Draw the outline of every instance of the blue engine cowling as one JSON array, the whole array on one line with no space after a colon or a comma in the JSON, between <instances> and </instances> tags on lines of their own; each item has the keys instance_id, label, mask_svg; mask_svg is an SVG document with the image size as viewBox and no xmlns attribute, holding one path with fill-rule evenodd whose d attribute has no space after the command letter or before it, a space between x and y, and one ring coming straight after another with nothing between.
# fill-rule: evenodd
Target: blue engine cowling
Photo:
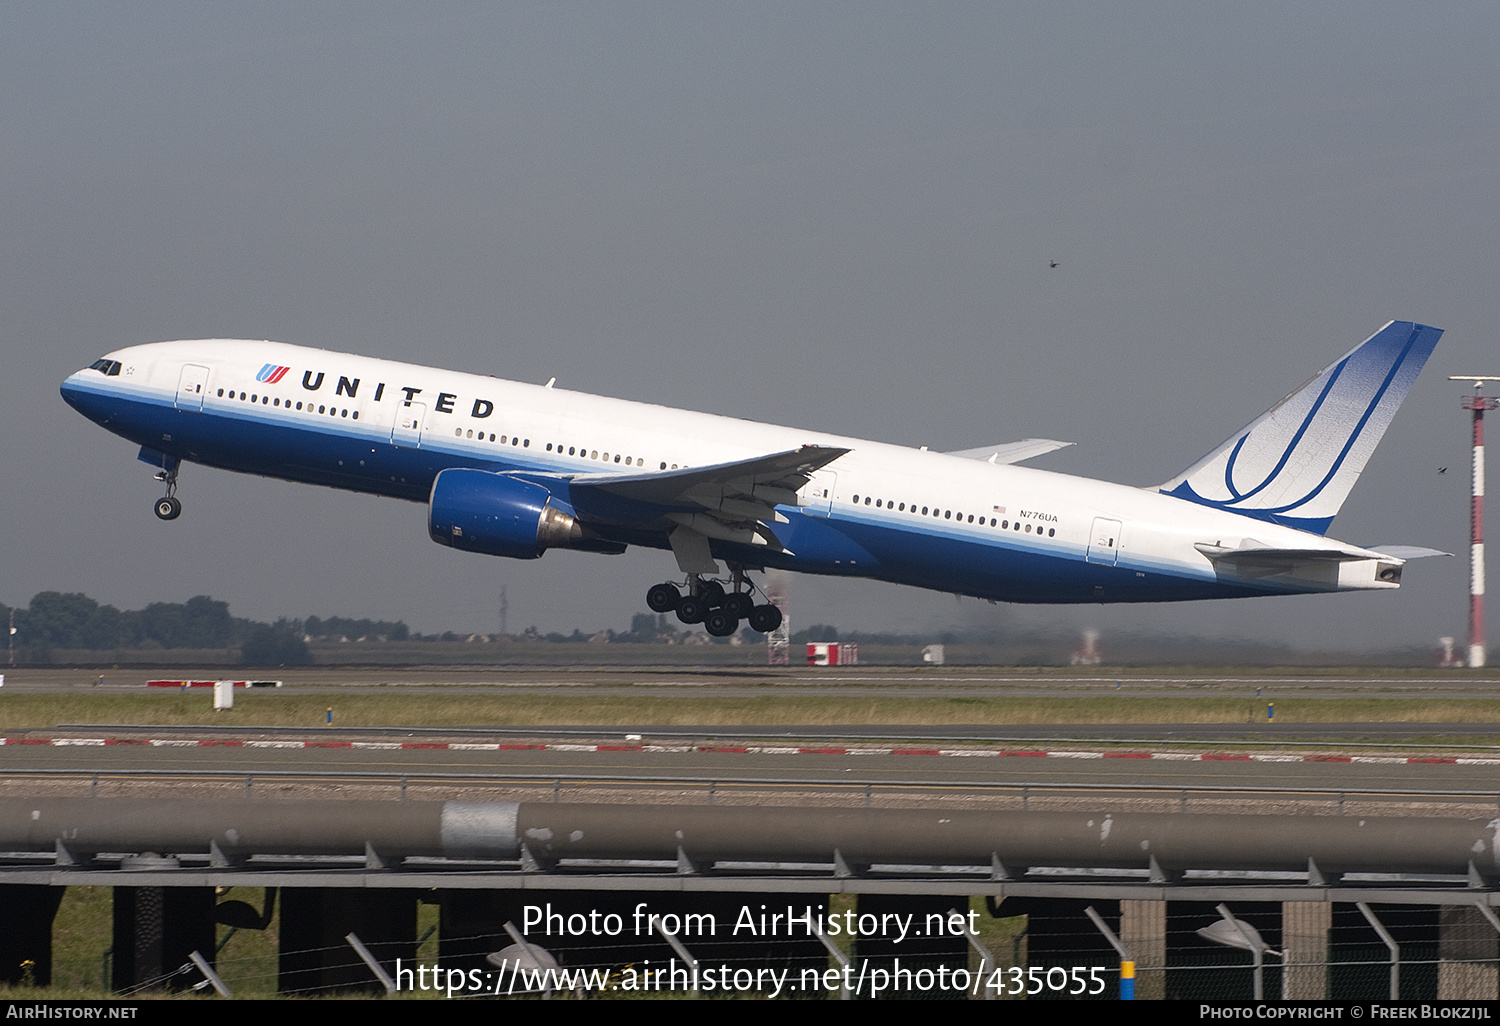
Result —
<instances>
[{"instance_id":1,"label":"blue engine cowling","mask_svg":"<svg viewBox=\"0 0 1500 1026\"><path fill-rule=\"evenodd\" d=\"M572 512L543 485L511 476L478 470L455 468L442 471L434 481L429 504L429 535L435 542L461 550L522 559L537 559L547 548L570 548L601 552L623 552L625 545L602 540L578 523Z\"/></svg>"}]
</instances>

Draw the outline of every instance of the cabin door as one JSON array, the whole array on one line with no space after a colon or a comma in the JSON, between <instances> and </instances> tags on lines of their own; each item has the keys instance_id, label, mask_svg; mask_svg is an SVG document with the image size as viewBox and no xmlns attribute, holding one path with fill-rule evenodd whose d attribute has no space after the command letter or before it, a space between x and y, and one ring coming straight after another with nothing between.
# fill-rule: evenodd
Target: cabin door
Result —
<instances>
[{"instance_id":1,"label":"cabin door","mask_svg":"<svg viewBox=\"0 0 1500 1026\"><path fill-rule=\"evenodd\" d=\"M1092 529L1086 558L1088 562L1107 565L1116 565L1121 527L1121 522L1104 518L1095 518Z\"/></svg>"},{"instance_id":2,"label":"cabin door","mask_svg":"<svg viewBox=\"0 0 1500 1026\"><path fill-rule=\"evenodd\" d=\"M807 513L816 516L827 518L830 514L836 483L836 472L828 470L819 470L814 473L808 483L798 495L799 506Z\"/></svg>"},{"instance_id":3,"label":"cabin door","mask_svg":"<svg viewBox=\"0 0 1500 1026\"><path fill-rule=\"evenodd\" d=\"M203 366L187 364L182 368L175 404L179 410L202 410L209 373L209 369Z\"/></svg>"},{"instance_id":4,"label":"cabin door","mask_svg":"<svg viewBox=\"0 0 1500 1026\"><path fill-rule=\"evenodd\" d=\"M420 448L422 427L425 416L425 405L420 403L403 402L397 412L396 421L392 429L391 441L394 445L411 448Z\"/></svg>"}]
</instances>

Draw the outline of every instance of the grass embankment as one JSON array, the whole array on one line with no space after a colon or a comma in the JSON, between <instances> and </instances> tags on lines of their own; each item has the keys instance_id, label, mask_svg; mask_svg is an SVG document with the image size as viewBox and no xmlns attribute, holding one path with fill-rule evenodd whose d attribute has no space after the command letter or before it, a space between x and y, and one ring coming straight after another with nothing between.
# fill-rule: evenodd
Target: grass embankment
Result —
<instances>
[{"instance_id":1,"label":"grass embankment","mask_svg":"<svg viewBox=\"0 0 1500 1026\"><path fill-rule=\"evenodd\" d=\"M288 692L237 693L233 710L214 713L208 691L143 694L16 694L0 696L0 733L69 723L183 726L324 727L331 704L334 730L373 727L442 728L556 726L693 726L964 725L1265 723L1268 703L1266 697L1135 697L1120 695L1077 697L814 696L779 693L746 697L697 693L679 696L591 694L581 689L575 694L343 693L310 697ZM1500 722L1500 699L1348 698L1275 699L1276 723L1372 722L1461 723Z\"/></svg>"}]
</instances>

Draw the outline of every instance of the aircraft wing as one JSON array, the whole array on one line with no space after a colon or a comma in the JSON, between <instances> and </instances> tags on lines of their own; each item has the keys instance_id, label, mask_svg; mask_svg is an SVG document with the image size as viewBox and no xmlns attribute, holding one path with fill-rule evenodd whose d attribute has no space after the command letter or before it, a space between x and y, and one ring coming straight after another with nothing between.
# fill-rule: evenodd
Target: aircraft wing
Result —
<instances>
[{"instance_id":1,"label":"aircraft wing","mask_svg":"<svg viewBox=\"0 0 1500 1026\"><path fill-rule=\"evenodd\" d=\"M774 508L778 505L799 505L797 494L817 471L850 451L844 447L811 446L730 463L665 472L637 474L583 474L570 478L569 488L575 507L618 505L621 500L642 514L676 523L668 537L683 572L717 573L717 566L709 553L708 538L785 550L771 525L787 522Z\"/></svg>"},{"instance_id":2,"label":"aircraft wing","mask_svg":"<svg viewBox=\"0 0 1500 1026\"><path fill-rule=\"evenodd\" d=\"M802 448L730 463L665 472L630 474L583 474L570 477L572 492L593 489L618 497L659 506L731 512L739 517L773 518L775 505L797 505L796 493L809 481L813 473L850 451L844 448L808 445Z\"/></svg>"},{"instance_id":3,"label":"aircraft wing","mask_svg":"<svg viewBox=\"0 0 1500 1026\"><path fill-rule=\"evenodd\" d=\"M1024 461L1049 452L1074 445L1076 443L1040 438L1029 438L1013 442L990 445L945 453L949 455L986 461L992 464L1012 464Z\"/></svg>"}]
</instances>

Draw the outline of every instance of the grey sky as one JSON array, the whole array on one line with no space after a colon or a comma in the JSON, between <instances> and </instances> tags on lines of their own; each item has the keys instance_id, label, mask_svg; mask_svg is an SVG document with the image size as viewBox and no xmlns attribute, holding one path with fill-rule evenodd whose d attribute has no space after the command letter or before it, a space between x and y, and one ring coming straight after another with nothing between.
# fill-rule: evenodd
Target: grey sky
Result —
<instances>
[{"instance_id":1,"label":"grey sky","mask_svg":"<svg viewBox=\"0 0 1500 1026\"><path fill-rule=\"evenodd\" d=\"M999 607L872 583L793 580L793 622L913 630L963 623L1057 623L1291 640L1426 644L1465 628L1467 429L1449 373L1500 373L1495 340L1500 10L1492 4L230 4L1 4L0 46L0 400L6 413L0 601L23 604L38 589L79 590L126 608L208 592L245 616L336 614L404 619L418 629L495 629L498 587L508 586L511 628L627 627L649 584L676 574L669 555L552 553L530 564L454 554L426 540L421 506L184 468L182 519L163 525L149 511L159 489L130 447L68 410L56 393L62 377L114 347L169 338L256 337L421 362L896 442L954 449L1041 434L1080 443L1033 466L1146 485L1168 478L1390 318L1426 321L1448 332L1330 533L1355 543L1428 543L1460 554L1412 566L1399 594L1140 607Z\"/></svg>"}]
</instances>

